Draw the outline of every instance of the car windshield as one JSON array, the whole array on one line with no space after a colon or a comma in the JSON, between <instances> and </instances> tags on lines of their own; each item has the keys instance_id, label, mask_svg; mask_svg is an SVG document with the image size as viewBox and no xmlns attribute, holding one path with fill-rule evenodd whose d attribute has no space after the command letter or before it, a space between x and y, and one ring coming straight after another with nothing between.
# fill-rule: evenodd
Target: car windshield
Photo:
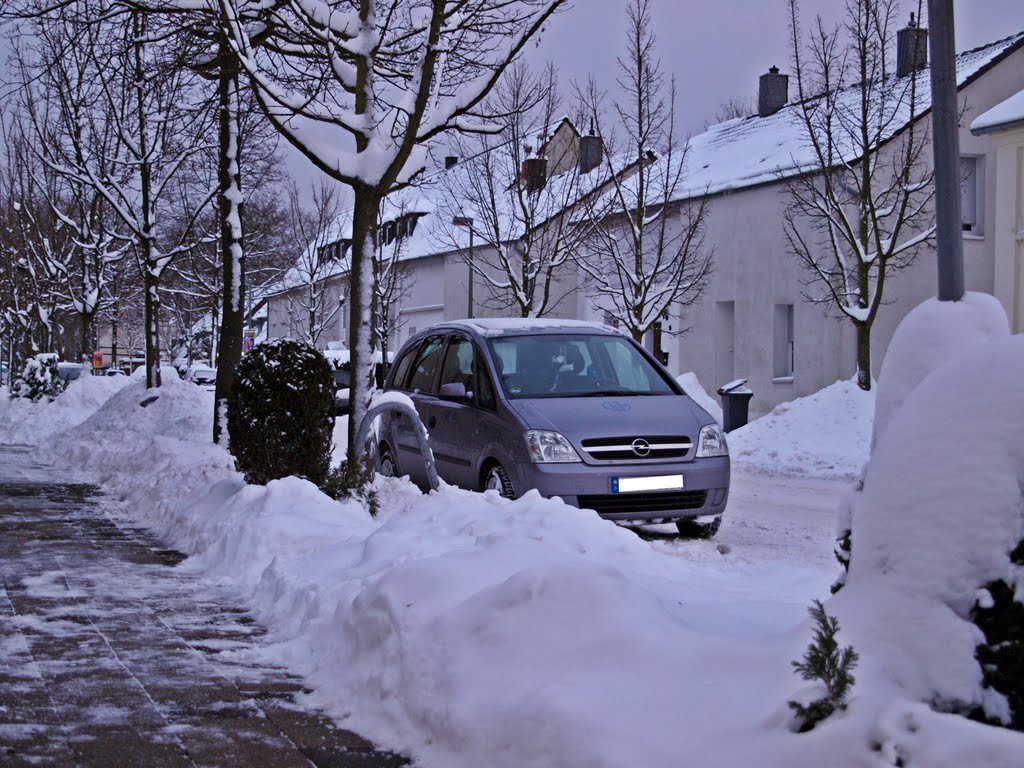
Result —
<instances>
[{"instance_id":1,"label":"car windshield","mask_svg":"<svg viewBox=\"0 0 1024 768\"><path fill-rule=\"evenodd\" d=\"M668 378L660 371L624 337L601 334L538 334L530 335L504 336L490 340L492 354L502 387L509 398L629 396L673 395L677 392Z\"/></svg>"}]
</instances>

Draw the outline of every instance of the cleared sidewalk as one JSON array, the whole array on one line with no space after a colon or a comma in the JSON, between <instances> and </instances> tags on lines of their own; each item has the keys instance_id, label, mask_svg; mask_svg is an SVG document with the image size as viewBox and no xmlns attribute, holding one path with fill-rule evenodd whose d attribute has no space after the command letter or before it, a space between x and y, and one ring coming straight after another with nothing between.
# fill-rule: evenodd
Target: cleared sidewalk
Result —
<instances>
[{"instance_id":1,"label":"cleared sidewalk","mask_svg":"<svg viewBox=\"0 0 1024 768\"><path fill-rule=\"evenodd\" d=\"M0 685L0 766L316 766L336 768L388 768L407 764L402 757L381 751L355 734L334 727L326 717L295 702L302 683L292 675L260 660L264 631L226 595L176 568L183 556L162 548L148 533L104 511L104 499L92 487L55 481L53 470L33 464L26 449L4 447L0 449Z\"/></svg>"}]
</instances>

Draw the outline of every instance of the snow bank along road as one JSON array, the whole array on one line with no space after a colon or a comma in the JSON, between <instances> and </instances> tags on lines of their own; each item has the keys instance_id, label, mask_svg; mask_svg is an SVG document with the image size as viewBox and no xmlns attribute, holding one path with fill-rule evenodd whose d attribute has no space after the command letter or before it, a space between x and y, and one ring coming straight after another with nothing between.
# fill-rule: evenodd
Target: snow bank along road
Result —
<instances>
[{"instance_id":1,"label":"snow bank along road","mask_svg":"<svg viewBox=\"0 0 1024 768\"><path fill-rule=\"evenodd\" d=\"M0 447L0 641L0 765L93 766L331 766L335 768L381 768L406 764L401 758L377 751L359 736L337 729L321 715L295 706L293 699L303 689L297 678L258 660L262 631L217 588L171 569L184 556L157 547L149 536L126 521L108 518L90 486L56 484L49 469L32 464L25 449Z\"/></svg>"}]
</instances>

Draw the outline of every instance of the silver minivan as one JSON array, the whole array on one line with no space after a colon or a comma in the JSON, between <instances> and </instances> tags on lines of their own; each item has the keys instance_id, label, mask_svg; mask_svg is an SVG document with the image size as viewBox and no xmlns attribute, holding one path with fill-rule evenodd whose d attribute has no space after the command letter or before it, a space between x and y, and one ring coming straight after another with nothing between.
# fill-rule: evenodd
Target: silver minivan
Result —
<instances>
[{"instance_id":1,"label":"silver minivan","mask_svg":"<svg viewBox=\"0 0 1024 768\"><path fill-rule=\"evenodd\" d=\"M492 490L513 499L532 489L613 520L646 523L674 522L687 535L710 536L717 531L728 497L730 462L724 434L711 416L686 395L658 361L633 340L608 327L575 321L475 319L438 324L411 337L397 354L384 388L408 393L426 427L440 478L465 489ZM395 476L406 474L421 486L428 480L411 422L397 414L384 419L378 442L380 473Z\"/></svg>"}]
</instances>

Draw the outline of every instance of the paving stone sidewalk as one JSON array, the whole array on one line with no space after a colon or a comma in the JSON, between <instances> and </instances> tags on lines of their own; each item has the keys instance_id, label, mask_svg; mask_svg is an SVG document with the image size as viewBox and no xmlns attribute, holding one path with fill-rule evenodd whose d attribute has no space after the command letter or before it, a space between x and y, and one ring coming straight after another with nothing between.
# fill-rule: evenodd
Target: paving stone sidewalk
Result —
<instances>
[{"instance_id":1,"label":"paving stone sidewalk","mask_svg":"<svg viewBox=\"0 0 1024 768\"><path fill-rule=\"evenodd\" d=\"M285 670L266 667L257 654L266 633L227 595L175 567L184 556L161 547L149 533L107 512L104 500L93 487L56 482L53 470L33 464L27 449L3 447L0 456L0 766L189 766L389 768L408 764L404 758L377 749L358 735L336 728L325 716L295 703L302 683Z\"/></svg>"}]
</instances>

